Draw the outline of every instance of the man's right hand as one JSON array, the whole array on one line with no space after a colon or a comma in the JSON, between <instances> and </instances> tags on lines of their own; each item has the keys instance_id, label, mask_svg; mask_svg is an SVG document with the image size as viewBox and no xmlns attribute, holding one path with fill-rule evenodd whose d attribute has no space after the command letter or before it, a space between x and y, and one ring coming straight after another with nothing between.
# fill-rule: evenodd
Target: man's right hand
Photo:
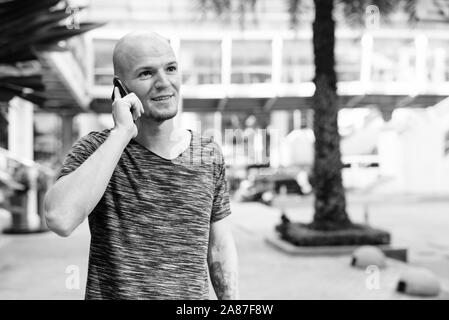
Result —
<instances>
[{"instance_id":1,"label":"man's right hand","mask_svg":"<svg viewBox=\"0 0 449 320\"><path fill-rule=\"evenodd\" d=\"M130 134L132 138L136 137L138 132L134 121L138 119L144 112L143 106L139 98L132 92L124 97L121 97L118 87L114 87L114 91L115 99L112 105L112 114L114 121L114 129L120 130Z\"/></svg>"}]
</instances>

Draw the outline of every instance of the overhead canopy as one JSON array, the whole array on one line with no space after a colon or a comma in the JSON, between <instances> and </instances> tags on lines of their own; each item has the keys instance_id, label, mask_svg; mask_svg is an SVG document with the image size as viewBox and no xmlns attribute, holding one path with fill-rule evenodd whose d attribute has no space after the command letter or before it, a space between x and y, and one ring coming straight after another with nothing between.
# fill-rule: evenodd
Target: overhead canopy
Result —
<instances>
[{"instance_id":1,"label":"overhead canopy","mask_svg":"<svg viewBox=\"0 0 449 320\"><path fill-rule=\"evenodd\" d=\"M16 95L41 107L68 107L78 109L84 109L89 106L90 100L86 91L80 88L80 82L83 86L86 82L84 78L80 80L78 75L82 73L80 64L75 59L66 40L100 26L100 24L92 23L80 23L75 26L68 25L73 12L69 8L66 1L56 0L0 0L0 45L1 49L0 54L0 101L8 101Z\"/></svg>"}]
</instances>

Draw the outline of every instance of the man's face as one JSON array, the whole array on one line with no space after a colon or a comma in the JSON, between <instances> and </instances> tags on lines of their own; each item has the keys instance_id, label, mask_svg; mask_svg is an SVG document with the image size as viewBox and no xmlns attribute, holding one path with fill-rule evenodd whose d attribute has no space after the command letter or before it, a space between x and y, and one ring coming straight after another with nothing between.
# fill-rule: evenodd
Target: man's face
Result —
<instances>
[{"instance_id":1,"label":"man's face","mask_svg":"<svg viewBox=\"0 0 449 320\"><path fill-rule=\"evenodd\" d=\"M136 45L135 50L127 54L125 83L130 90L135 93L142 103L145 111L143 117L148 117L159 122L173 118L177 114L179 97L179 91L181 82L176 59L170 45L164 41L156 41L151 43L140 43Z\"/></svg>"}]
</instances>

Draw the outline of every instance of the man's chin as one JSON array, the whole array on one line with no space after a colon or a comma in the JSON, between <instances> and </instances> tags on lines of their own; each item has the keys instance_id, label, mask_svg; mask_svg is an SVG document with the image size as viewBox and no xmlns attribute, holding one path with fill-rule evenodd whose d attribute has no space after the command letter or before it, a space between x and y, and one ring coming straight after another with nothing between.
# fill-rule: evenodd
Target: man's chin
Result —
<instances>
[{"instance_id":1,"label":"man's chin","mask_svg":"<svg viewBox=\"0 0 449 320\"><path fill-rule=\"evenodd\" d=\"M151 119L157 122L162 122L168 120L169 120L175 117L177 113L177 110L172 111L166 110L163 111L153 112L148 113L150 114L148 115L144 115Z\"/></svg>"}]
</instances>

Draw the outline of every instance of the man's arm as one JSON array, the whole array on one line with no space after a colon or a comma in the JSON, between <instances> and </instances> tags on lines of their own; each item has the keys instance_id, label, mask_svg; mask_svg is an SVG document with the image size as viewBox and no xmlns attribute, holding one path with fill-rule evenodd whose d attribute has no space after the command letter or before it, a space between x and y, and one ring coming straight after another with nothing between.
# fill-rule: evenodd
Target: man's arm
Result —
<instances>
[{"instance_id":1,"label":"man's arm","mask_svg":"<svg viewBox=\"0 0 449 320\"><path fill-rule=\"evenodd\" d=\"M101 146L93 153L74 171L58 180L47 192L44 201L44 212L49 229L61 236L69 236L78 225L80 225L96 206L105 192L106 188L124 149L131 139L137 135L137 128L132 120L139 118L144 109L137 97L133 93L121 98L116 87L116 99L112 105L115 127Z\"/></svg>"},{"instance_id":2,"label":"man's arm","mask_svg":"<svg viewBox=\"0 0 449 320\"><path fill-rule=\"evenodd\" d=\"M131 137L120 131L111 130L110 135L100 147L83 163L73 172L60 178L48 191L45 197L44 204L45 215L48 227L60 236L69 236L76 227L83 222L90 212L95 208L105 191L108 183L124 149Z\"/></svg>"},{"instance_id":3,"label":"man's arm","mask_svg":"<svg viewBox=\"0 0 449 320\"><path fill-rule=\"evenodd\" d=\"M208 254L208 262L209 272L212 284L217 297L220 300L233 300L239 298L238 291L238 260L234 241L228 225L228 219L225 218L211 224L210 231Z\"/></svg>"}]
</instances>

